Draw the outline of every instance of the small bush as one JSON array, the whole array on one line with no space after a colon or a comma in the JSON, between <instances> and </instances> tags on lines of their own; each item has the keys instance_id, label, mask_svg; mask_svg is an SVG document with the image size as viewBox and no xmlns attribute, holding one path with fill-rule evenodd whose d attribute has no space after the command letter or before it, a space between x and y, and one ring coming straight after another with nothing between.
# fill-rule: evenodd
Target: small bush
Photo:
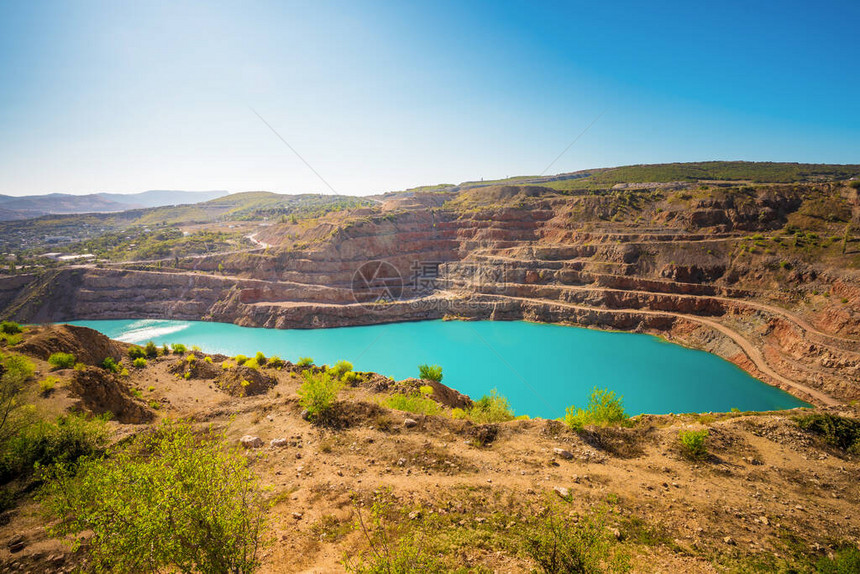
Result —
<instances>
[{"instance_id":1,"label":"small bush","mask_svg":"<svg viewBox=\"0 0 860 574\"><path fill-rule=\"evenodd\" d=\"M297 366L304 367L311 366L315 363L314 362L313 358L309 357L300 357L297 362Z\"/></svg>"},{"instance_id":2,"label":"small bush","mask_svg":"<svg viewBox=\"0 0 860 574\"><path fill-rule=\"evenodd\" d=\"M684 431L682 429L679 433L679 441L685 455L691 458L701 458L707 453L706 442L710 432L706 429L696 431L692 430Z\"/></svg>"},{"instance_id":3,"label":"small bush","mask_svg":"<svg viewBox=\"0 0 860 574\"><path fill-rule=\"evenodd\" d=\"M587 425L606 426L625 422L629 418L623 408L622 397L617 397L613 391L595 387L590 396L588 406L584 409L579 409L572 406L567 409L563 422L573 430L580 431Z\"/></svg>"},{"instance_id":4,"label":"small bush","mask_svg":"<svg viewBox=\"0 0 860 574\"><path fill-rule=\"evenodd\" d=\"M170 353L170 349L168 345L169 344L164 343L161 349L161 354L165 356L169 355Z\"/></svg>"},{"instance_id":5,"label":"small bush","mask_svg":"<svg viewBox=\"0 0 860 574\"><path fill-rule=\"evenodd\" d=\"M274 369L279 370L286 366L286 362L277 356L271 356L267 361L267 366Z\"/></svg>"},{"instance_id":6,"label":"small bush","mask_svg":"<svg viewBox=\"0 0 860 574\"><path fill-rule=\"evenodd\" d=\"M426 380L431 380L437 382L441 382L443 378L442 367L438 365L433 365L423 364L419 366L419 378Z\"/></svg>"},{"instance_id":7,"label":"small bush","mask_svg":"<svg viewBox=\"0 0 860 574\"><path fill-rule=\"evenodd\" d=\"M354 371L349 371L344 374L341 378L341 380L344 384L352 386L356 386L360 382L362 378L360 374Z\"/></svg>"},{"instance_id":8,"label":"small bush","mask_svg":"<svg viewBox=\"0 0 860 574\"><path fill-rule=\"evenodd\" d=\"M333 406L342 387L342 383L328 371L316 374L308 370L303 373L305 381L298 390L301 405L306 409L312 419L320 419L325 417Z\"/></svg>"},{"instance_id":9,"label":"small bush","mask_svg":"<svg viewBox=\"0 0 860 574\"><path fill-rule=\"evenodd\" d=\"M197 359L196 355L190 353L185 357L185 361L189 363L189 364L193 364Z\"/></svg>"},{"instance_id":10,"label":"small bush","mask_svg":"<svg viewBox=\"0 0 860 574\"><path fill-rule=\"evenodd\" d=\"M102 368L108 371L115 373L119 373L121 370L121 368L112 357L106 357L101 364Z\"/></svg>"},{"instance_id":11,"label":"small bush","mask_svg":"<svg viewBox=\"0 0 860 574\"><path fill-rule=\"evenodd\" d=\"M176 343L172 344L172 350L173 354L180 355L184 355L187 351L187 349L185 345L180 343Z\"/></svg>"},{"instance_id":12,"label":"small bush","mask_svg":"<svg viewBox=\"0 0 860 574\"><path fill-rule=\"evenodd\" d=\"M142 347L136 346L131 346L128 351L128 356L133 360L146 357L146 353Z\"/></svg>"},{"instance_id":13,"label":"small bush","mask_svg":"<svg viewBox=\"0 0 860 574\"><path fill-rule=\"evenodd\" d=\"M226 360L222 362L221 366L224 371L228 370L232 368L237 365L227 360Z\"/></svg>"},{"instance_id":14,"label":"small bush","mask_svg":"<svg viewBox=\"0 0 860 574\"><path fill-rule=\"evenodd\" d=\"M353 371L353 364L345 360L341 360L337 362L333 367L329 368L329 372L331 372L333 377L340 379L347 373Z\"/></svg>"},{"instance_id":15,"label":"small bush","mask_svg":"<svg viewBox=\"0 0 860 574\"><path fill-rule=\"evenodd\" d=\"M22 332L22 327L18 323L10 321L2 321L0 324L0 332L7 335L13 335L18 334Z\"/></svg>"},{"instance_id":16,"label":"small bush","mask_svg":"<svg viewBox=\"0 0 860 574\"><path fill-rule=\"evenodd\" d=\"M485 395L475 402L468 412L468 417L475 422L480 424L502 422L513 420L515 416L507 398L499 395L496 389L492 389L490 395Z\"/></svg>"},{"instance_id":17,"label":"small bush","mask_svg":"<svg viewBox=\"0 0 860 574\"><path fill-rule=\"evenodd\" d=\"M153 341L148 341L144 347L144 351L147 357L154 358L158 356L158 349L156 345L155 345Z\"/></svg>"},{"instance_id":18,"label":"small bush","mask_svg":"<svg viewBox=\"0 0 860 574\"><path fill-rule=\"evenodd\" d=\"M256 358L252 358L248 359L242 363L245 367L250 368L255 370L259 369L260 365L257 361Z\"/></svg>"},{"instance_id":19,"label":"small bush","mask_svg":"<svg viewBox=\"0 0 860 574\"><path fill-rule=\"evenodd\" d=\"M246 356L241 354L239 354L234 357L234 361L235 361L237 365L243 365L250 359Z\"/></svg>"},{"instance_id":20,"label":"small bush","mask_svg":"<svg viewBox=\"0 0 860 574\"><path fill-rule=\"evenodd\" d=\"M429 415L437 415L440 411L440 406L433 400L421 395L414 395L394 394L384 399L383 404L390 408L407 412Z\"/></svg>"},{"instance_id":21,"label":"small bush","mask_svg":"<svg viewBox=\"0 0 860 574\"><path fill-rule=\"evenodd\" d=\"M73 368L76 362L76 358L74 354L58 352L50 355L48 362L54 369L62 369Z\"/></svg>"},{"instance_id":22,"label":"small bush","mask_svg":"<svg viewBox=\"0 0 860 574\"><path fill-rule=\"evenodd\" d=\"M211 356L206 355L208 356L204 357L204 362L211 364L213 363Z\"/></svg>"},{"instance_id":23,"label":"small bush","mask_svg":"<svg viewBox=\"0 0 860 574\"><path fill-rule=\"evenodd\" d=\"M606 572L626 572L630 570L630 557L621 547L615 544L606 522L604 509L574 519L554 507L548 506L525 526L521 533L523 550L537 563L540 572L547 574L563 574L572 573L595 574Z\"/></svg>"},{"instance_id":24,"label":"small bush","mask_svg":"<svg viewBox=\"0 0 860 574\"><path fill-rule=\"evenodd\" d=\"M134 359L132 363L133 367L138 368L143 368L147 366L147 361L144 357L139 357Z\"/></svg>"},{"instance_id":25,"label":"small bush","mask_svg":"<svg viewBox=\"0 0 860 574\"><path fill-rule=\"evenodd\" d=\"M8 442L4 452L3 473L10 473L20 475L30 475L37 467L61 464L67 467L74 464L82 457L100 453L106 443L108 434L102 417L89 420L80 415L71 414L67 416L62 416L52 422L40 421L26 427Z\"/></svg>"},{"instance_id":26,"label":"small bush","mask_svg":"<svg viewBox=\"0 0 860 574\"><path fill-rule=\"evenodd\" d=\"M823 437L824 441L831 446L853 454L860 454L860 420L828 414L810 414L797 419L798 425L803 429Z\"/></svg>"},{"instance_id":27,"label":"small bush","mask_svg":"<svg viewBox=\"0 0 860 574\"><path fill-rule=\"evenodd\" d=\"M59 381L59 377L49 376L38 382L39 389L41 394L47 396L52 392L56 385Z\"/></svg>"},{"instance_id":28,"label":"small bush","mask_svg":"<svg viewBox=\"0 0 860 574\"><path fill-rule=\"evenodd\" d=\"M46 483L40 494L43 507L58 520L49 530L49 536L60 537L89 532L85 549L92 569L101 572L216 572L249 573L258 569L267 509L259 484L245 457L234 449L227 450L224 435L195 435L187 424L165 423L154 433L144 433L111 457L87 460L79 464L76 475L61 467L45 475Z\"/></svg>"},{"instance_id":29,"label":"small bush","mask_svg":"<svg viewBox=\"0 0 860 574\"><path fill-rule=\"evenodd\" d=\"M255 356L256 361L259 366L263 366L267 364L267 359L265 355L260 351L258 351Z\"/></svg>"},{"instance_id":30,"label":"small bush","mask_svg":"<svg viewBox=\"0 0 860 574\"><path fill-rule=\"evenodd\" d=\"M419 387L419 393L424 396L428 397L432 395L434 391L433 387L429 385L423 385Z\"/></svg>"}]
</instances>

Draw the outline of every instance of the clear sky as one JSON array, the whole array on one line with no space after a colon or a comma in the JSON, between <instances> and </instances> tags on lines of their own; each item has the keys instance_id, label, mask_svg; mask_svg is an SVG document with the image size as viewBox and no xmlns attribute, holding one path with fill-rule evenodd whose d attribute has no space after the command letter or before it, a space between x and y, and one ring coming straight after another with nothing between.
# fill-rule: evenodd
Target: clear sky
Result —
<instances>
[{"instance_id":1,"label":"clear sky","mask_svg":"<svg viewBox=\"0 0 860 574\"><path fill-rule=\"evenodd\" d=\"M132 192L154 189L267 190L286 193L331 192L254 113L255 109L340 194L367 194L428 184L539 173L593 121L593 125L549 171L554 172L637 163L731 159L844 163L860 163L860 2L850 1L581 2L489 1L173 1L0 1L0 194Z\"/></svg>"}]
</instances>

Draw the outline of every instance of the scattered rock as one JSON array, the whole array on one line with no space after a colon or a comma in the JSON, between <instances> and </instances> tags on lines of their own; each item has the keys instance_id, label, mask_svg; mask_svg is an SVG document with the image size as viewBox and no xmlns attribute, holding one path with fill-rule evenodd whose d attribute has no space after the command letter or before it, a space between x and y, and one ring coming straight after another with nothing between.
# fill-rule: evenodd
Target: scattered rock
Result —
<instances>
[{"instance_id":1,"label":"scattered rock","mask_svg":"<svg viewBox=\"0 0 860 574\"><path fill-rule=\"evenodd\" d=\"M723 538L723 542L728 545L736 545L736 544L735 540L731 537L729 536L727 536Z\"/></svg>"},{"instance_id":2,"label":"scattered rock","mask_svg":"<svg viewBox=\"0 0 860 574\"><path fill-rule=\"evenodd\" d=\"M270 445L271 447L280 448L284 448L288 446L288 440L285 438L275 438L270 441Z\"/></svg>"},{"instance_id":3,"label":"scattered rock","mask_svg":"<svg viewBox=\"0 0 860 574\"><path fill-rule=\"evenodd\" d=\"M570 496L570 491L568 488L564 487L558 487L558 486L553 489L556 494L563 499L568 500L569 500Z\"/></svg>"},{"instance_id":4,"label":"scattered rock","mask_svg":"<svg viewBox=\"0 0 860 574\"><path fill-rule=\"evenodd\" d=\"M247 449L263 447L263 441L258 437L250 435L246 435L241 437L239 441L242 446Z\"/></svg>"},{"instance_id":5,"label":"scattered rock","mask_svg":"<svg viewBox=\"0 0 860 574\"><path fill-rule=\"evenodd\" d=\"M308 421L310 418L310 413L308 409L304 409L301 413L301 418L306 421Z\"/></svg>"},{"instance_id":6,"label":"scattered rock","mask_svg":"<svg viewBox=\"0 0 860 574\"><path fill-rule=\"evenodd\" d=\"M421 512L420 510L417 510L413 511L408 514L408 518L411 520L416 520L420 518L421 516Z\"/></svg>"},{"instance_id":7,"label":"scattered rock","mask_svg":"<svg viewBox=\"0 0 860 574\"><path fill-rule=\"evenodd\" d=\"M413 428L417 426L419 422L414 419L410 418L406 418L403 423L406 428Z\"/></svg>"},{"instance_id":8,"label":"scattered rock","mask_svg":"<svg viewBox=\"0 0 860 574\"><path fill-rule=\"evenodd\" d=\"M20 551L26 546L26 542L24 536L20 534L17 534L7 541L7 546L10 552L15 553Z\"/></svg>"},{"instance_id":9,"label":"scattered rock","mask_svg":"<svg viewBox=\"0 0 860 574\"><path fill-rule=\"evenodd\" d=\"M553 451L555 455L561 458L566 460L570 460L574 458L573 454L567 450L560 448L554 448Z\"/></svg>"},{"instance_id":10,"label":"scattered rock","mask_svg":"<svg viewBox=\"0 0 860 574\"><path fill-rule=\"evenodd\" d=\"M301 520L303 517L303 513L301 512L293 512L292 514L292 518L295 520Z\"/></svg>"}]
</instances>

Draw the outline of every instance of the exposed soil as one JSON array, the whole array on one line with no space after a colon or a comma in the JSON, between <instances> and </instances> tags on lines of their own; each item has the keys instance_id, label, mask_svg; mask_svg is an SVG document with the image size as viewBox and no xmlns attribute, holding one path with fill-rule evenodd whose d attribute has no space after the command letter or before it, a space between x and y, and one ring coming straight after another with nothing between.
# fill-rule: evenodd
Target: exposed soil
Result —
<instances>
[{"instance_id":1,"label":"exposed soil","mask_svg":"<svg viewBox=\"0 0 860 574\"><path fill-rule=\"evenodd\" d=\"M343 572L342 559L367 547L362 535L352 527L362 502L386 488L402 510L411 513L410 527L427 530L427 536L445 536L456 562L475 571L528 572L535 566L515 545L517 525L533 517L547 501L555 501L568 513L607 508L607 528L617 533L618 544L631 554L635 572L697 572L774 570L785 561L801 560L808 564L844 545L860 545L859 459L824 444L818 436L800 429L794 418L807 411L637 417L632 428L592 428L578 434L556 421L535 419L485 425L452 419L450 407L443 404L440 416L424 416L387 409L380 402L392 389L414 387L415 381L395 382L369 374L361 384L343 390L330 426L319 426L302 419L297 390L302 380L297 368L261 369L257 374L273 381L270 387L249 396L232 396L219 383L222 357L211 357L216 369L187 378L175 372L179 356L152 357L145 368L131 369L128 377L67 370L55 372L62 380L51 396L36 398L37 407L54 413L73 407L95 412L117 409L111 427L117 440L149 427L121 415L131 401L156 418L187 418L199 424L225 428L232 442L247 434L261 438L265 446L245 451L274 501L269 518L270 544L266 547L262 572ZM0 517L0 561L3 571L68 571L80 560L65 545L46 536L38 504L27 499ZM680 429L709 429L708 455L698 460L684 457L677 439ZM26 334L21 349L41 349L32 343L66 331L61 327L44 327ZM125 400L96 401L102 388L114 385ZM442 385L433 387L446 404L458 394ZM858 417L857 409L845 406L818 410ZM24 546L11 553L5 542L21 534ZM39 371L47 372L49 366L33 351ZM567 488L569 503L560 499L556 488ZM271 439L288 439L280 446L270 446ZM195 362L206 362L204 354L195 353ZM92 336L76 329L82 341ZM99 382L82 386L81 379Z\"/></svg>"}]
</instances>

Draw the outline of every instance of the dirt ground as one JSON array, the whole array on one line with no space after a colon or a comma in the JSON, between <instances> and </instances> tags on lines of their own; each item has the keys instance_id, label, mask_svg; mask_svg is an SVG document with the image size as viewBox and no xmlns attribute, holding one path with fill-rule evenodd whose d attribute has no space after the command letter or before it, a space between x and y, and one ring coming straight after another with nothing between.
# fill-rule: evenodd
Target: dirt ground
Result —
<instances>
[{"instance_id":1,"label":"dirt ground","mask_svg":"<svg viewBox=\"0 0 860 574\"><path fill-rule=\"evenodd\" d=\"M237 398L222 391L213 378L185 378L172 372L183 359L174 355L149 360L146 368L130 368L124 383L141 396L133 398L153 412L155 421L144 424L109 423L116 439L141 431L162 418L183 418L224 429L232 442L247 434L259 437L265 446L244 450L272 500L262 572L344 572L343 559L367 548L367 540L354 526L359 512L368 513L368 500L384 494L407 516L408 526L444 544L446 559L470 571L529 572L536 566L516 545L516 527L550 504L568 514L586 514L600 508L619 547L630 554L635 572L771 571L783 564L810 563L844 545L860 546L859 461L824 444L818 437L800 429L794 420L802 411L636 417L633 427L597 429L576 433L555 420L518 420L486 426L452 418L447 407L437 416L414 415L380 406L385 394L360 386L343 389L338 406L339 428L320 427L302 419L297 393L302 378L292 370L261 369L277 381L265 394ZM47 538L39 505L28 498L0 518L0 570L7 572L70 571L79 560L63 542ZM58 413L81 404L70 383L76 372L71 369L52 373L62 379L50 396L35 399L42 412ZM683 456L678 441L679 430L708 428L708 454L699 460ZM24 548L12 553L6 543L20 533L25 538ZM826 411L856 417L855 407L832 407ZM37 358L38 377L48 372L48 364ZM271 439L287 439L284 446L270 446ZM407 428L407 417L418 424ZM220 369L218 356L211 363Z\"/></svg>"}]
</instances>

